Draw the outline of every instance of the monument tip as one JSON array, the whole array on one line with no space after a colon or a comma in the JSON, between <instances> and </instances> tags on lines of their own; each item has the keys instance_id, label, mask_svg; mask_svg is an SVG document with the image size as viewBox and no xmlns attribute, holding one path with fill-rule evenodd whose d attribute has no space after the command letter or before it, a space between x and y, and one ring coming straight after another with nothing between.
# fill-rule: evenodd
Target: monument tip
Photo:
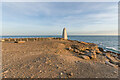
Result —
<instances>
[{"instance_id":1,"label":"monument tip","mask_svg":"<svg viewBox=\"0 0 120 80\"><path fill-rule=\"evenodd\" d=\"M67 29L65 27L62 29Z\"/></svg>"}]
</instances>

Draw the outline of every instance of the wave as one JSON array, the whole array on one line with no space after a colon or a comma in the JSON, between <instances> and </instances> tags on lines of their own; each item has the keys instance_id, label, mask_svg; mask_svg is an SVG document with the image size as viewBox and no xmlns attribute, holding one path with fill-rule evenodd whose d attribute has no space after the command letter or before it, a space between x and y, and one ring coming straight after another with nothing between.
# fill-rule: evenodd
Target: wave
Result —
<instances>
[{"instance_id":1,"label":"wave","mask_svg":"<svg viewBox=\"0 0 120 80\"><path fill-rule=\"evenodd\" d=\"M106 51L110 51L120 54L120 50L115 49L117 48L111 47L104 47L105 52Z\"/></svg>"},{"instance_id":2,"label":"wave","mask_svg":"<svg viewBox=\"0 0 120 80\"><path fill-rule=\"evenodd\" d=\"M116 50L118 50L116 48L112 47L106 47L107 49Z\"/></svg>"}]
</instances>

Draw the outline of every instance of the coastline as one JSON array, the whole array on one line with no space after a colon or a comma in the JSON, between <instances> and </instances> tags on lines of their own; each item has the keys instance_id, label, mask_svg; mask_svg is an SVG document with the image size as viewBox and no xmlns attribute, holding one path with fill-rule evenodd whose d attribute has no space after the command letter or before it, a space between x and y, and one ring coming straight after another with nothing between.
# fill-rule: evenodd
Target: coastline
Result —
<instances>
[{"instance_id":1,"label":"coastline","mask_svg":"<svg viewBox=\"0 0 120 80\"><path fill-rule=\"evenodd\" d=\"M31 41L41 40L41 39L55 39L56 38L57 39L61 38L60 35L59 36L58 35L56 37L53 35L51 36L49 35L45 37L44 35L43 36L33 36L32 38L31 36L22 36L21 38L20 36L7 36L6 37L4 36L4 38L1 38L1 40L0 41L19 41L22 40L22 41L27 41L30 40ZM119 50L117 50L115 48L112 47L104 47L104 48L99 46L97 46L104 49L104 51L111 51L115 53L117 53L120 54L119 52ZM93 42L88 42L88 43L93 43ZM74 41L78 41L78 40L74 40ZM68 37L71 36L70 34ZM73 36L73 37L76 37L76 36ZM69 38L68 40L70 40ZM12 37L14 37L12 38ZM109 49L109 48L111 48ZM95 37L95 36L94 36ZM9 37L9 38L8 37ZM111 49L111 50L110 50Z\"/></svg>"},{"instance_id":2,"label":"coastline","mask_svg":"<svg viewBox=\"0 0 120 80\"><path fill-rule=\"evenodd\" d=\"M33 73L39 70L40 72L37 72L43 76L39 76L38 74L32 76L28 75L21 75L21 77L27 78L25 77L35 77L35 76L44 78L52 77L56 78L59 77L63 78L66 77L89 77L93 78L98 77L102 78L101 77L105 78L104 74L105 75L107 75L106 77L117 77L117 71L120 59L116 53L108 51L105 52L103 49L98 47L99 46L93 43L89 43L72 40L65 40L62 38L22 38L16 39L10 38L12 39L4 39L2 42L3 66L3 77L13 77L9 75L11 74L12 75L19 72L18 68L23 70L23 72L26 68L28 70L27 73L30 74L29 70L33 70ZM84 70L84 68L91 74L82 76L79 75L82 69ZM48 71L44 72L44 67L48 66L46 70ZM33 66L34 68L29 68L23 66ZM89 69L89 67L94 69L95 68L96 68L95 71L91 71L91 69ZM35 67L35 66L40 65L41 63L41 69L40 67L35 68ZM52 74L50 73L52 69L55 70L53 69L57 70L52 72ZM83 74L87 74L86 71L83 71ZM71 73L68 69L69 69L69 67L72 71ZM16 75L15 78L20 76L20 75ZM13 73L14 69L18 69L15 72L14 71ZM99 71L99 69L104 71L103 72ZM20 43L18 42L23 41L25 42ZM99 73L98 75L93 73L97 73L95 72ZM114 76L111 76L107 74L111 74ZM10 64L16 65L17 66L13 66ZM77 68L79 71L74 70ZM53 67L57 65L59 66L57 67L55 67ZM106 69L104 69L100 67L104 67ZM27 65L26 62L30 63ZM65 69L66 69L66 71L62 71ZM50 61L49 63L49 59L51 59ZM82 64L81 66L80 68L80 64ZM53 76L53 74L57 74L55 75ZM52 67L49 66L53 65L52 66ZM73 66L77 65L76 66L76 67ZM49 68L50 70L50 71L48 70ZM58 64L61 63L63 64ZM70 66L66 66L67 65L68 65ZM11 68L8 67L10 67L11 65ZM62 68L57 68L60 67ZM5 69L8 68L7 70ZM55 63L54 61L55 59ZM62 63L61 61L62 59ZM85 67L86 64L86 68ZM115 73L114 71L115 69Z\"/></svg>"},{"instance_id":3,"label":"coastline","mask_svg":"<svg viewBox=\"0 0 120 80\"><path fill-rule=\"evenodd\" d=\"M112 35L108 35L102 36L104 35L97 35L99 36L95 35L68 35L68 39L73 40L83 41L86 42L93 43L97 44L97 45L105 50L108 50L113 52L118 53L120 54L120 50L118 49L120 49L120 45L118 43L118 36ZM11 35L7 36L2 36L1 39L8 38L47 38L51 37L56 38L61 38L61 35L20 35L22 36L18 35L18 36L13 35L9 36Z\"/></svg>"}]
</instances>

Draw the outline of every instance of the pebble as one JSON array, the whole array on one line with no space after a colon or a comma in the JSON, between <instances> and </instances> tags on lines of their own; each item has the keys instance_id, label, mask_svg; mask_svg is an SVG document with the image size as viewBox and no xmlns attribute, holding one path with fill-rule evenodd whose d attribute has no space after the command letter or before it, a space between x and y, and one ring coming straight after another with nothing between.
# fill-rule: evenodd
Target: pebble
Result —
<instances>
[{"instance_id":1,"label":"pebble","mask_svg":"<svg viewBox=\"0 0 120 80\"><path fill-rule=\"evenodd\" d=\"M66 74L68 77L73 76L73 73L66 73Z\"/></svg>"},{"instance_id":2,"label":"pebble","mask_svg":"<svg viewBox=\"0 0 120 80\"><path fill-rule=\"evenodd\" d=\"M68 50L71 50L71 47L69 47Z\"/></svg>"},{"instance_id":3,"label":"pebble","mask_svg":"<svg viewBox=\"0 0 120 80\"><path fill-rule=\"evenodd\" d=\"M59 67L57 64L56 66L57 70Z\"/></svg>"},{"instance_id":4,"label":"pebble","mask_svg":"<svg viewBox=\"0 0 120 80\"><path fill-rule=\"evenodd\" d=\"M63 71L66 72L66 70Z\"/></svg>"},{"instance_id":5,"label":"pebble","mask_svg":"<svg viewBox=\"0 0 120 80\"><path fill-rule=\"evenodd\" d=\"M64 63L59 63L62 64Z\"/></svg>"},{"instance_id":6,"label":"pebble","mask_svg":"<svg viewBox=\"0 0 120 80\"><path fill-rule=\"evenodd\" d=\"M49 62L44 62L47 64Z\"/></svg>"},{"instance_id":7,"label":"pebble","mask_svg":"<svg viewBox=\"0 0 120 80\"><path fill-rule=\"evenodd\" d=\"M41 69L39 72L42 73Z\"/></svg>"},{"instance_id":8,"label":"pebble","mask_svg":"<svg viewBox=\"0 0 120 80\"><path fill-rule=\"evenodd\" d=\"M74 52L78 53L80 52L76 49L74 49Z\"/></svg>"},{"instance_id":9,"label":"pebble","mask_svg":"<svg viewBox=\"0 0 120 80\"><path fill-rule=\"evenodd\" d=\"M89 60L87 59L91 59L87 56L84 55L80 56L84 59Z\"/></svg>"},{"instance_id":10,"label":"pebble","mask_svg":"<svg viewBox=\"0 0 120 80\"><path fill-rule=\"evenodd\" d=\"M61 75L63 75L62 71L60 74Z\"/></svg>"},{"instance_id":11,"label":"pebble","mask_svg":"<svg viewBox=\"0 0 120 80\"><path fill-rule=\"evenodd\" d=\"M90 52L87 50L83 52L88 53Z\"/></svg>"},{"instance_id":12,"label":"pebble","mask_svg":"<svg viewBox=\"0 0 120 80\"><path fill-rule=\"evenodd\" d=\"M58 69L60 67L55 67Z\"/></svg>"},{"instance_id":13,"label":"pebble","mask_svg":"<svg viewBox=\"0 0 120 80\"><path fill-rule=\"evenodd\" d=\"M115 74L117 74L117 71L114 71Z\"/></svg>"},{"instance_id":14,"label":"pebble","mask_svg":"<svg viewBox=\"0 0 120 80\"><path fill-rule=\"evenodd\" d=\"M8 73L8 70L7 70L2 73Z\"/></svg>"},{"instance_id":15,"label":"pebble","mask_svg":"<svg viewBox=\"0 0 120 80\"><path fill-rule=\"evenodd\" d=\"M73 76L73 73L70 73L71 76Z\"/></svg>"}]
</instances>

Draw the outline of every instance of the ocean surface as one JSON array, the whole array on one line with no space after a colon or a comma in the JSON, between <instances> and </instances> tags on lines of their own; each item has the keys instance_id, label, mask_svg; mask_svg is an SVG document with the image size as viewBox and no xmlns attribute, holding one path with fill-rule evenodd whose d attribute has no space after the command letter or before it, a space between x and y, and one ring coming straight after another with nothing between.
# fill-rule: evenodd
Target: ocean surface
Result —
<instances>
[{"instance_id":1,"label":"ocean surface","mask_svg":"<svg viewBox=\"0 0 120 80\"><path fill-rule=\"evenodd\" d=\"M104 50L108 50L119 53L120 55L120 44L118 42L118 36L81 36L75 35L77 36L73 35L75 36L68 36L68 39L73 40L75 40L87 42L98 44L98 46L103 48ZM28 38L41 37L46 37L44 38L51 37L57 37L55 38L60 37L62 37L60 35L54 36L49 35L51 36L45 36L47 35L43 36L45 35L41 36L4 36L0 37L1 38Z\"/></svg>"}]
</instances>

